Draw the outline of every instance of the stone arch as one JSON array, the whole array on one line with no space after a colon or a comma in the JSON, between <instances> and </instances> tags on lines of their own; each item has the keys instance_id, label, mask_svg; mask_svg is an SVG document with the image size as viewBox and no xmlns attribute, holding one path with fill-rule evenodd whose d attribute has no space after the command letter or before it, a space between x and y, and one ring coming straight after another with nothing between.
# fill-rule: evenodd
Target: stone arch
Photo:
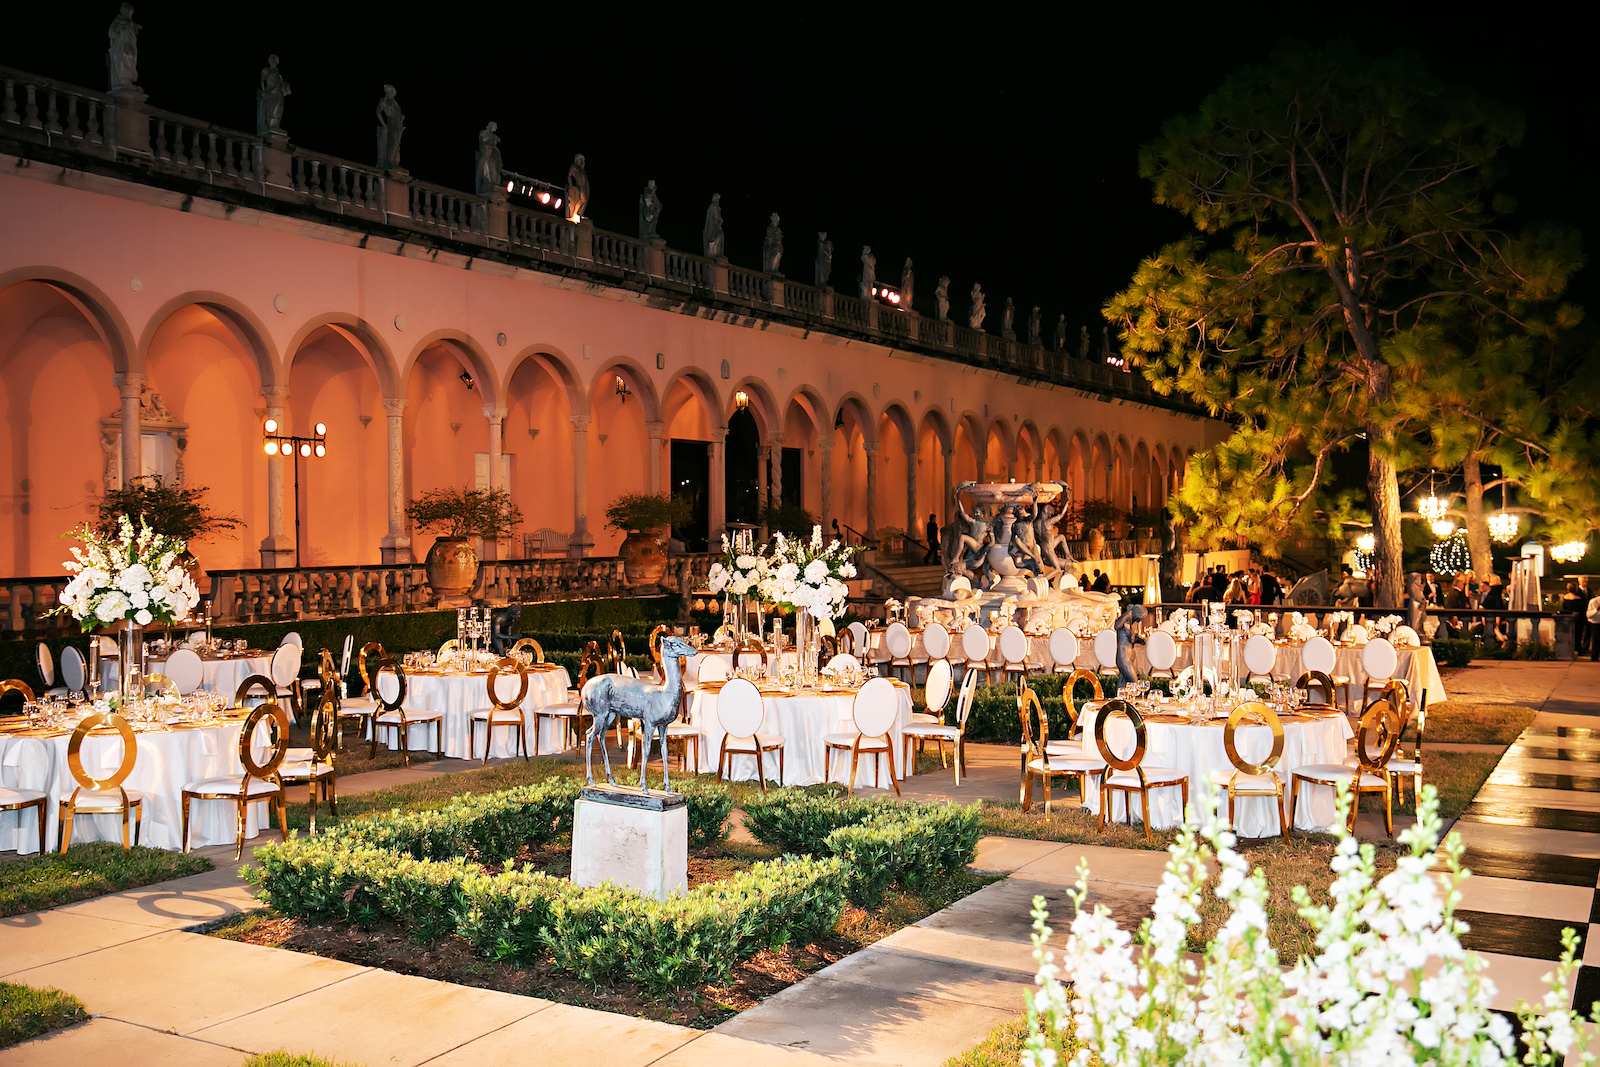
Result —
<instances>
[{"instance_id":1,"label":"stone arch","mask_svg":"<svg viewBox=\"0 0 1600 1067\"><path fill-rule=\"evenodd\" d=\"M186 306L197 305L204 308L233 333L238 343L253 358L262 388L273 388L282 378L281 364L282 356L273 347L268 329L256 315L235 298L213 291L192 291L167 301L148 319L139 343L141 362L147 361L150 346L162 328L172 316Z\"/></svg>"},{"instance_id":2,"label":"stone arch","mask_svg":"<svg viewBox=\"0 0 1600 1067\"><path fill-rule=\"evenodd\" d=\"M284 349L284 362L285 372L281 380L287 382L294 360L318 330L326 328L339 335L361 353L376 377L383 397L398 397L402 395L400 377L394 356L372 325L360 317L341 313L328 313L308 319L297 329Z\"/></svg>"},{"instance_id":3,"label":"stone arch","mask_svg":"<svg viewBox=\"0 0 1600 1067\"><path fill-rule=\"evenodd\" d=\"M1011 477L1016 463L1016 449L1015 436L1009 423L1004 417L995 416L987 426L984 475L980 481L1006 481Z\"/></svg>"},{"instance_id":4,"label":"stone arch","mask_svg":"<svg viewBox=\"0 0 1600 1067\"><path fill-rule=\"evenodd\" d=\"M503 430L503 451L516 457L509 463L509 490L524 516L523 535L547 529L569 534L575 530L575 483L574 470L575 435L572 415L589 413L588 399L569 361L562 353L547 346L534 346L519 351L505 374L501 395L505 396L506 417Z\"/></svg>"},{"instance_id":5,"label":"stone arch","mask_svg":"<svg viewBox=\"0 0 1600 1067\"><path fill-rule=\"evenodd\" d=\"M1130 506L1134 504L1133 497L1137 497L1136 504L1145 509L1154 505L1155 492L1152 491L1152 462L1149 447L1142 437L1134 445L1130 474L1131 488Z\"/></svg>"},{"instance_id":6,"label":"stone arch","mask_svg":"<svg viewBox=\"0 0 1600 1067\"><path fill-rule=\"evenodd\" d=\"M831 516L838 518L841 524L864 534L871 532L869 518L875 511L875 502L868 502L867 450L878 448L877 421L865 399L860 394L852 392L840 398L830 424L832 437Z\"/></svg>"},{"instance_id":7,"label":"stone arch","mask_svg":"<svg viewBox=\"0 0 1600 1067\"><path fill-rule=\"evenodd\" d=\"M401 381L409 381L418 361L429 348L437 346L453 351L462 368L473 377L474 387L484 407L497 407L504 403L501 383L483 348L470 336L460 331L441 329L431 332L420 339L410 350L400 365L399 376Z\"/></svg>"},{"instance_id":8,"label":"stone arch","mask_svg":"<svg viewBox=\"0 0 1600 1067\"><path fill-rule=\"evenodd\" d=\"M898 527L913 537L922 537L918 520L919 502L916 482L917 438L916 431L907 407L899 399L891 399L885 405L879 417L877 434L880 445L877 457L875 516L877 525Z\"/></svg>"},{"instance_id":9,"label":"stone arch","mask_svg":"<svg viewBox=\"0 0 1600 1067\"><path fill-rule=\"evenodd\" d=\"M1018 428L1016 449L1018 467L1017 472L1018 480L1035 481L1043 480L1044 454L1044 444L1037 424L1031 419L1024 419Z\"/></svg>"},{"instance_id":10,"label":"stone arch","mask_svg":"<svg viewBox=\"0 0 1600 1067\"><path fill-rule=\"evenodd\" d=\"M31 281L46 284L60 292L96 329L111 358L113 373L143 373L142 350L136 343L128 323L113 301L100 289L80 276L57 268L42 265L19 268L0 274L0 293L18 284Z\"/></svg>"},{"instance_id":11,"label":"stone arch","mask_svg":"<svg viewBox=\"0 0 1600 1067\"><path fill-rule=\"evenodd\" d=\"M782 435L782 424L778 412L777 404L770 388L764 380L754 375L747 375L734 385L727 396L728 415L738 408L738 393L744 392L748 401L747 410L755 421L763 444L769 443L774 434Z\"/></svg>"}]
</instances>

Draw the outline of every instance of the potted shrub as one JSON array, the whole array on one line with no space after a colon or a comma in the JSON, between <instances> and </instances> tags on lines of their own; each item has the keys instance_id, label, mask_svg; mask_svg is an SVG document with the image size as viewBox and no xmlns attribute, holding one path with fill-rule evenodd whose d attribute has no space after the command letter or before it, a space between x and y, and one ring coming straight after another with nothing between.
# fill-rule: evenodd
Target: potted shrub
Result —
<instances>
[{"instance_id":1,"label":"potted shrub","mask_svg":"<svg viewBox=\"0 0 1600 1067\"><path fill-rule=\"evenodd\" d=\"M426 557L427 580L434 593L442 599L463 597L476 583L479 559L470 539L474 537L497 541L509 536L522 521L521 512L505 489L466 489L451 487L428 490L407 504L406 514L418 531L443 530Z\"/></svg>"},{"instance_id":2,"label":"potted shrub","mask_svg":"<svg viewBox=\"0 0 1600 1067\"><path fill-rule=\"evenodd\" d=\"M627 535L618 551L623 561L625 581L630 585L654 584L660 580L666 565L665 543L672 525L686 523L690 517L689 502L664 494L626 493L617 497L606 510L606 525Z\"/></svg>"},{"instance_id":3,"label":"potted shrub","mask_svg":"<svg viewBox=\"0 0 1600 1067\"><path fill-rule=\"evenodd\" d=\"M161 475L146 475L132 479L125 487L107 493L99 505L95 528L100 535L109 539L117 537L120 517L127 515L137 529L141 523L158 534L184 542L188 547L176 558L199 586L204 583L205 575L192 551L193 542L218 534L228 534L244 524L238 515L216 513L206 503L203 496L210 490L203 486L183 487L166 483Z\"/></svg>"}]
</instances>

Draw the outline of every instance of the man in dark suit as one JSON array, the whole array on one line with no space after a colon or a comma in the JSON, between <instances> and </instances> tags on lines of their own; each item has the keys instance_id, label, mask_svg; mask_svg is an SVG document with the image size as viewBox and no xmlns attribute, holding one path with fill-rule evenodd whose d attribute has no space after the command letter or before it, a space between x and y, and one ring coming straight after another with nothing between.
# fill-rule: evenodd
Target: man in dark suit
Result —
<instances>
[{"instance_id":1,"label":"man in dark suit","mask_svg":"<svg viewBox=\"0 0 1600 1067\"><path fill-rule=\"evenodd\" d=\"M1094 571L1094 579L1091 586L1091 591L1102 593L1110 593L1110 583L1108 573L1103 573L1096 568Z\"/></svg>"},{"instance_id":2,"label":"man in dark suit","mask_svg":"<svg viewBox=\"0 0 1600 1067\"><path fill-rule=\"evenodd\" d=\"M930 513L925 529L925 537L928 548L923 560L923 564L934 564L939 562L940 550L940 530L936 514Z\"/></svg>"}]
</instances>

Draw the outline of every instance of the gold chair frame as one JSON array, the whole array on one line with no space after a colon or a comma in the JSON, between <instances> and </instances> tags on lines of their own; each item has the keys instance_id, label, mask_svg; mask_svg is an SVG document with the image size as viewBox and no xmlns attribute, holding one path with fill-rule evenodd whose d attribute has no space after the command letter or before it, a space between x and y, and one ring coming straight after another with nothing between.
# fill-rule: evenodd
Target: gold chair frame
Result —
<instances>
[{"instance_id":1,"label":"gold chair frame","mask_svg":"<svg viewBox=\"0 0 1600 1067\"><path fill-rule=\"evenodd\" d=\"M1284 782L1275 769L1282 756L1285 746L1285 737L1281 721L1269 705L1258 700L1238 704L1229 716L1224 731L1224 750L1235 769L1227 783L1229 825L1235 827L1235 797L1276 797L1280 822L1280 836L1287 839L1291 829L1285 807ZM1243 759L1237 748L1237 730L1250 715L1256 717L1271 730L1273 739L1272 748L1266 759L1258 763L1251 763ZM1272 789L1246 784L1241 786L1238 781L1241 774L1247 776L1269 775L1275 785Z\"/></svg>"},{"instance_id":2,"label":"gold chair frame","mask_svg":"<svg viewBox=\"0 0 1600 1067\"><path fill-rule=\"evenodd\" d=\"M309 832L315 834L318 802L317 792L320 785L323 800L328 802L331 814L337 818L337 778L336 755L341 746L341 737L337 696L326 692L313 710L310 722L310 737L312 757L306 777L279 774L286 785L304 780L308 784Z\"/></svg>"},{"instance_id":3,"label":"gold chair frame","mask_svg":"<svg viewBox=\"0 0 1600 1067\"><path fill-rule=\"evenodd\" d=\"M455 638L451 638L444 641L436 652L436 657L440 659L444 658L448 653L460 651L462 647L460 641Z\"/></svg>"},{"instance_id":4,"label":"gold chair frame","mask_svg":"<svg viewBox=\"0 0 1600 1067\"><path fill-rule=\"evenodd\" d=\"M0 682L0 696L12 691L20 692L23 696L25 703L33 703L36 699L33 689L26 683L19 679L6 679Z\"/></svg>"},{"instance_id":5,"label":"gold chair frame","mask_svg":"<svg viewBox=\"0 0 1600 1067\"><path fill-rule=\"evenodd\" d=\"M1087 681L1092 687L1092 699L1096 701L1104 701L1104 691L1099 675L1085 668L1080 667L1073 670L1068 676L1063 685L1064 702L1076 706L1073 698L1077 683L1081 681ZM1076 722L1076 712L1074 711L1074 722Z\"/></svg>"},{"instance_id":6,"label":"gold chair frame","mask_svg":"<svg viewBox=\"0 0 1600 1067\"><path fill-rule=\"evenodd\" d=\"M38 831L39 851L41 855L47 850L46 804L48 799L47 793L36 790L18 789L13 790L24 798L8 802L0 802L0 811L17 811L19 819L18 833L19 837L18 850L20 853L21 813L29 808L35 808ZM0 682L0 697L8 692L15 691L22 694L26 703L32 703L35 698L31 687L19 679L7 679ZM37 797L26 795L32 793L38 793Z\"/></svg>"},{"instance_id":7,"label":"gold chair frame","mask_svg":"<svg viewBox=\"0 0 1600 1067\"><path fill-rule=\"evenodd\" d=\"M1147 731L1143 718L1135 707L1127 701L1116 698L1103 702L1096 716L1094 738L1097 747L1109 770L1134 772L1138 780L1138 785L1112 783L1112 773L1103 774L1101 784L1101 806L1099 824L1102 831L1109 819L1114 792L1129 793L1129 818L1131 823L1131 794L1137 791L1140 795L1146 841L1154 841L1150 818L1149 789L1177 787L1181 789L1182 810L1187 810L1188 777L1151 782L1142 765L1147 749ZM1114 714L1124 714L1133 726L1135 737L1135 748L1130 757L1124 759L1115 755L1105 737L1106 724Z\"/></svg>"},{"instance_id":8,"label":"gold chair frame","mask_svg":"<svg viewBox=\"0 0 1600 1067\"><path fill-rule=\"evenodd\" d=\"M538 756L538 732L540 721L547 718L562 722L571 739L571 747L576 748L582 739L582 721L587 715L582 703L581 693L586 682L600 673L600 655L598 641L592 640L586 644L580 656L579 670L574 689L580 694L573 714L551 713L550 707L565 707L565 704L548 705L533 711L534 754Z\"/></svg>"},{"instance_id":9,"label":"gold chair frame","mask_svg":"<svg viewBox=\"0 0 1600 1067\"><path fill-rule=\"evenodd\" d=\"M756 763L759 790L763 794L767 793L765 766L763 756L765 752L776 751L779 759L777 781L782 785L784 773L786 754L786 739L779 737L777 743L765 746L761 745L759 732L764 719L764 715L761 723L757 724L756 733L743 737L735 737L736 741L750 741L750 747L730 749L728 744L731 734L724 732L719 747L716 781L722 782L724 766L728 767L731 774L732 761L735 756L752 755ZM826 775L827 755L825 751L825 771Z\"/></svg>"},{"instance_id":10,"label":"gold chair frame","mask_svg":"<svg viewBox=\"0 0 1600 1067\"><path fill-rule=\"evenodd\" d=\"M1353 833L1361 794L1383 793L1385 824L1388 837L1393 838L1392 782L1387 765L1399 743L1403 722L1397 710L1386 701L1377 700L1365 709L1359 723L1356 739L1357 766L1350 771L1349 782L1353 794L1347 819L1349 832ZM1291 775L1289 806L1291 823L1295 817L1300 783L1326 785L1337 790L1345 780L1344 776L1324 778L1303 775L1297 771ZM1367 743L1369 733L1375 734L1380 753L1375 758L1370 754ZM1363 785L1361 779L1365 773L1383 779L1379 785Z\"/></svg>"},{"instance_id":11,"label":"gold chair frame","mask_svg":"<svg viewBox=\"0 0 1600 1067\"><path fill-rule=\"evenodd\" d=\"M239 737L239 756L244 772L237 790L225 792L182 791L182 840L184 853L189 852L191 800L233 800L237 807L236 861L242 858L249 804L270 803L278 814L282 841L287 842L286 788L278 772L287 751L289 723L286 715L275 699L256 706L246 718ZM257 762L253 749L254 732L264 719L270 722L273 739L271 752L265 764ZM251 794L248 787L251 779L262 780L276 787L272 792Z\"/></svg>"},{"instance_id":12,"label":"gold chair frame","mask_svg":"<svg viewBox=\"0 0 1600 1067\"><path fill-rule=\"evenodd\" d=\"M407 686L405 673L402 664L390 656L382 660L373 676L373 693L380 709L373 717L371 742L369 758L375 758L380 730L398 729L397 741L403 756L404 765L409 766L409 730L412 725L433 725L435 734L437 758L443 759L443 712L429 712L413 717L408 717L404 708ZM393 670L398 683L396 699L391 705L375 685L385 669ZM382 716L391 712L398 714L398 722L382 722Z\"/></svg>"},{"instance_id":13,"label":"gold chair frame","mask_svg":"<svg viewBox=\"0 0 1600 1067\"><path fill-rule=\"evenodd\" d=\"M1080 803L1087 800L1087 780L1097 772L1086 769L1049 770L1049 722L1035 691L1030 687L1024 686L1017 698L1018 711L1022 734L1021 761L1021 779L1019 787L1019 801L1024 813L1031 811L1035 775L1043 778L1045 816L1047 820L1053 812L1053 803L1051 782L1054 777L1075 777L1078 783ZM1069 700L1064 702L1070 722L1069 736L1078 719L1073 703ZM1036 760L1042 761L1045 769L1039 772L1032 771L1029 766ZM1033 724L1036 719L1038 726L1038 740L1035 744Z\"/></svg>"},{"instance_id":14,"label":"gold chair frame","mask_svg":"<svg viewBox=\"0 0 1600 1067\"><path fill-rule=\"evenodd\" d=\"M346 708L341 697L338 702L338 721L340 729L340 744L342 748L343 723L347 720L355 720L363 732L368 729L368 721L375 719L379 709L375 706L376 698L372 690L372 678L368 670L369 655L375 652L380 662L388 656L381 642L372 641L365 644L355 658L357 667L362 683L362 698L374 700L374 707L360 706Z\"/></svg>"},{"instance_id":15,"label":"gold chair frame","mask_svg":"<svg viewBox=\"0 0 1600 1067\"><path fill-rule=\"evenodd\" d=\"M475 746L477 725L481 721L485 724L485 749L481 764L486 766L494 728L499 727L515 730L523 760L528 761L527 740L522 705L527 696L529 688L528 670L517 659L507 656L497 661L490 669L485 683L490 704L486 718L480 720L475 716L469 720L469 761ZM516 671L519 681L519 688L516 697L508 702L500 700L496 684L499 674L503 671ZM497 719L496 712L515 712L514 718Z\"/></svg>"},{"instance_id":16,"label":"gold chair frame","mask_svg":"<svg viewBox=\"0 0 1600 1067\"><path fill-rule=\"evenodd\" d=\"M527 650L531 650L532 661L536 665L545 663L545 656L541 645L535 639L528 637L521 637L513 644L510 650L510 656L515 657L520 655Z\"/></svg>"},{"instance_id":17,"label":"gold chair frame","mask_svg":"<svg viewBox=\"0 0 1600 1067\"><path fill-rule=\"evenodd\" d=\"M146 695L154 697L164 697L175 700L181 700L182 696L175 682L167 675L158 672L145 675L143 681L144 690Z\"/></svg>"},{"instance_id":18,"label":"gold chair frame","mask_svg":"<svg viewBox=\"0 0 1600 1067\"><path fill-rule=\"evenodd\" d=\"M956 693L957 707L956 735L952 738L941 734L920 734L914 731L918 726L947 726L943 717L949 702L949 695L941 708L938 720L932 723L920 723L914 720L903 729L903 764L909 776L914 773L913 742L918 755L925 751L926 740L933 740L937 743L942 768L949 766L944 748L945 742L952 742L955 766L955 785L959 787L962 773L967 770L964 736L966 720L970 713L972 694L976 687L976 673L970 682L963 677L960 690L956 692L953 675L951 681L952 691ZM931 679L933 662L947 661L930 661L928 675Z\"/></svg>"},{"instance_id":19,"label":"gold chair frame","mask_svg":"<svg viewBox=\"0 0 1600 1067\"><path fill-rule=\"evenodd\" d=\"M891 735L894 721L892 716L888 728L882 735L864 735L855 724L852 715L852 726L857 734L850 745L824 742L824 767L825 781L830 779L831 759L834 751L850 751L851 763L847 785L847 795L852 796L861 754L863 741L883 741L883 748L871 748L864 750L875 758L874 786L877 780L876 759L880 754L887 755L892 786L897 797L901 795L894 758L895 746ZM782 757L780 753L780 782L782 773ZM855 698L859 700L860 694L859 690Z\"/></svg>"},{"instance_id":20,"label":"gold chair frame","mask_svg":"<svg viewBox=\"0 0 1600 1067\"><path fill-rule=\"evenodd\" d=\"M77 814L121 814L124 849L130 847L129 824L132 819L132 843L138 843L143 798L137 794L130 798L122 784L134 768L137 756L137 738L128 722L116 712L93 712L80 721L69 740L68 749L68 768L78 785L69 796L59 802L58 820L60 824L59 851L64 853L70 846L73 822ZM108 729L114 730L121 736L123 743L123 756L118 768L107 778L95 779L88 776L82 765L81 750L84 739L93 732L103 732ZM109 793L114 788L121 800L116 807L97 803L80 809L77 797L86 788L92 793Z\"/></svg>"},{"instance_id":21,"label":"gold chair frame","mask_svg":"<svg viewBox=\"0 0 1600 1067\"><path fill-rule=\"evenodd\" d=\"M1338 711L1337 705L1332 702L1336 699L1336 687L1331 677L1323 671L1305 671L1295 681L1292 688L1305 694L1307 703L1302 706L1303 710L1315 712ZM1311 702L1312 689L1313 685L1322 687L1328 698L1326 702Z\"/></svg>"}]
</instances>

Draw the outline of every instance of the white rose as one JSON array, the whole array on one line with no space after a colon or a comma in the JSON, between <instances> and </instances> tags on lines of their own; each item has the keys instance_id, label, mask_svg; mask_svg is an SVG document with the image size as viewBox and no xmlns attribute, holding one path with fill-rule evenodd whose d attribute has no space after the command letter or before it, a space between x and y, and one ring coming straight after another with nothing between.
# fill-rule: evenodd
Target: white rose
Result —
<instances>
[{"instance_id":1,"label":"white rose","mask_svg":"<svg viewBox=\"0 0 1600 1067\"><path fill-rule=\"evenodd\" d=\"M150 596L149 592L142 588L128 591L128 599L130 604L137 609L143 609L149 606L150 602Z\"/></svg>"},{"instance_id":2,"label":"white rose","mask_svg":"<svg viewBox=\"0 0 1600 1067\"><path fill-rule=\"evenodd\" d=\"M135 615L135 621L140 625L147 625L152 622L153 617L149 611L141 609Z\"/></svg>"},{"instance_id":3,"label":"white rose","mask_svg":"<svg viewBox=\"0 0 1600 1067\"><path fill-rule=\"evenodd\" d=\"M794 562L786 562L779 567L777 576L782 581L788 583L794 583L797 579L799 575L799 568Z\"/></svg>"},{"instance_id":4,"label":"white rose","mask_svg":"<svg viewBox=\"0 0 1600 1067\"><path fill-rule=\"evenodd\" d=\"M804 578L807 583L816 584L823 582L828 576L828 566L825 560L817 559L807 565L804 571Z\"/></svg>"},{"instance_id":5,"label":"white rose","mask_svg":"<svg viewBox=\"0 0 1600 1067\"><path fill-rule=\"evenodd\" d=\"M747 571L755 568L757 564L756 557L748 554L742 554L735 558L735 564L738 569Z\"/></svg>"}]
</instances>

